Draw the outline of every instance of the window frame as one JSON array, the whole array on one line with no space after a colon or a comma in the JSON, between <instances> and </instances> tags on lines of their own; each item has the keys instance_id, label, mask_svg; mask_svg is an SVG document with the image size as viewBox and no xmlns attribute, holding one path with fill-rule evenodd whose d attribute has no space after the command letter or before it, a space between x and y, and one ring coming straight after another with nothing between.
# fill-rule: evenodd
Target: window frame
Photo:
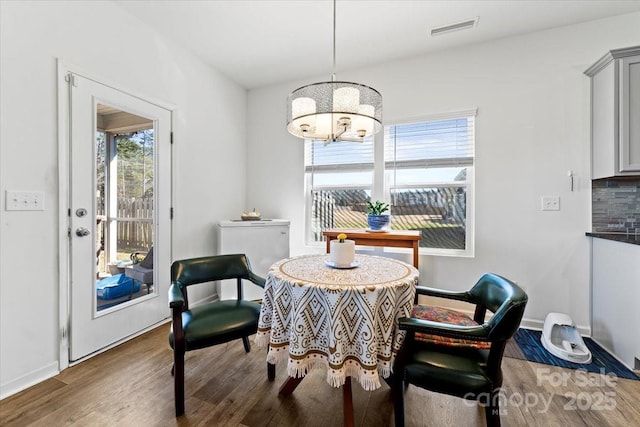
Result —
<instances>
[{"instance_id":1,"label":"window frame","mask_svg":"<svg viewBox=\"0 0 640 427\"><path fill-rule=\"evenodd\" d=\"M324 246L325 242L315 242L313 234L311 220L312 200L311 191L341 189L370 189L373 201L378 199L391 202L391 193L393 189L460 187L466 187L465 249L454 249L419 247L419 255L463 257L474 257L475 253L475 169L476 125L477 108L473 109L426 115L409 118L386 120L382 129L374 138L374 155L371 187L360 185L337 185L313 186L313 165L309 173L306 163L307 155L313 141L305 140L304 188L305 194L305 226L304 239L306 245L319 248ZM463 166L467 169L467 178L464 183L452 181L418 183L420 184L394 185L387 178L387 163L385 157L385 130L390 126L464 118L474 117L473 132L473 157L472 164ZM339 164L341 165L319 167L323 171L350 172L363 170L360 164ZM411 251L400 248L384 248L384 252L401 253L410 253ZM444 166L458 166L452 164Z\"/></svg>"}]
</instances>

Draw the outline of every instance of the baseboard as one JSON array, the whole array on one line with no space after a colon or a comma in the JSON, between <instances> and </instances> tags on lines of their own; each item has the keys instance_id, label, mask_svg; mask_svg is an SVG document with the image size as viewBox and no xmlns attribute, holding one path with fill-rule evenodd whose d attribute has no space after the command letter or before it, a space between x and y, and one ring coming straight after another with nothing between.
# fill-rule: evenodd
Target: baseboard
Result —
<instances>
[{"instance_id":1,"label":"baseboard","mask_svg":"<svg viewBox=\"0 0 640 427\"><path fill-rule=\"evenodd\" d=\"M532 319L523 319L521 322L521 327L528 329L537 330L542 331L544 324L544 320ZM575 325L577 330L579 331L582 336L591 337L591 330L590 326L580 325Z\"/></svg>"},{"instance_id":2,"label":"baseboard","mask_svg":"<svg viewBox=\"0 0 640 427\"><path fill-rule=\"evenodd\" d=\"M597 339L592 337L591 339L601 347L605 350L614 358L624 366L630 370L638 375L640 375L639 371L636 368L634 371L634 367L630 366L616 355L613 350L612 350Z\"/></svg>"},{"instance_id":3,"label":"baseboard","mask_svg":"<svg viewBox=\"0 0 640 427\"><path fill-rule=\"evenodd\" d=\"M57 361L43 367L21 377L6 383L0 385L0 400L10 396L57 375L60 373L59 364ZM169 317L117 342L103 348L79 360L69 363L69 367L77 365L95 356L120 345L127 341L143 334L161 325L171 322L171 318Z\"/></svg>"},{"instance_id":4,"label":"baseboard","mask_svg":"<svg viewBox=\"0 0 640 427\"><path fill-rule=\"evenodd\" d=\"M537 330L541 331L543 327L543 322L539 320L535 319L529 319L523 318L519 326L526 329Z\"/></svg>"},{"instance_id":5,"label":"baseboard","mask_svg":"<svg viewBox=\"0 0 640 427\"><path fill-rule=\"evenodd\" d=\"M215 293L204 298L193 301L189 301L189 307L193 307L204 304L219 301L219 297L217 293Z\"/></svg>"},{"instance_id":6,"label":"baseboard","mask_svg":"<svg viewBox=\"0 0 640 427\"><path fill-rule=\"evenodd\" d=\"M11 381L0 385L0 400L4 399L10 396L48 379L53 377L59 374L58 362L56 361Z\"/></svg>"}]
</instances>

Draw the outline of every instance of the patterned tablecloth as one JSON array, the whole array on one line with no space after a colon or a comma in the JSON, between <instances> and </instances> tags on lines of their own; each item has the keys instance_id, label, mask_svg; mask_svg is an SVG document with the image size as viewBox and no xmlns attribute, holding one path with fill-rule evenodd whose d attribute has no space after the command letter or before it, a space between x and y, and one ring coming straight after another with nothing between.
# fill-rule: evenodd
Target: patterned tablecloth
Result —
<instances>
[{"instance_id":1,"label":"patterned tablecloth","mask_svg":"<svg viewBox=\"0 0 640 427\"><path fill-rule=\"evenodd\" d=\"M333 387L340 387L348 376L355 377L366 391L380 388L379 374L386 378L390 375L393 361L405 335L397 328L397 318L410 316L419 272L415 267L397 260L376 256L356 255L358 267L350 269L334 269L325 264L329 254L298 257L282 260L272 265L267 277L256 339L257 346L269 346L267 361L273 363L288 359L287 372L290 377L301 377L314 367L327 367L327 380Z\"/></svg>"}]
</instances>

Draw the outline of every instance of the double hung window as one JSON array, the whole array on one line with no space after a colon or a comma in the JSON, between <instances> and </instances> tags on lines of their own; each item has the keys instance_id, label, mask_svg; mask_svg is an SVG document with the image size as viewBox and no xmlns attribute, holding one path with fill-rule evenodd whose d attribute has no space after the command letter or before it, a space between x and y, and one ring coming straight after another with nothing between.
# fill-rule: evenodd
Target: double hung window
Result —
<instances>
[{"instance_id":1,"label":"double hung window","mask_svg":"<svg viewBox=\"0 0 640 427\"><path fill-rule=\"evenodd\" d=\"M305 174L307 237L307 243L323 241L322 231L331 228L366 228L366 201L371 197L373 186L374 164L374 139L370 137L361 143L337 142L326 145L321 141L305 140Z\"/></svg>"},{"instance_id":2,"label":"double hung window","mask_svg":"<svg viewBox=\"0 0 640 427\"><path fill-rule=\"evenodd\" d=\"M473 199L475 110L402 122L385 125L383 133L362 143L339 142L326 145L319 141L305 141L305 171L307 202L307 243L322 242L322 230L329 228L367 228L365 202L368 198L383 199L391 204L391 227L395 230L422 230L422 239L420 245L422 253L469 256L473 255Z\"/></svg>"}]
</instances>

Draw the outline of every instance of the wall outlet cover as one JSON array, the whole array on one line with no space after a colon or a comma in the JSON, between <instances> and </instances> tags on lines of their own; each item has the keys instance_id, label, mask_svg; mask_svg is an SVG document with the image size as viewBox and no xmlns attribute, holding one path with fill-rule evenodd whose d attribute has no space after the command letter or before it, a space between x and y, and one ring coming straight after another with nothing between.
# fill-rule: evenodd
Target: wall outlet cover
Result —
<instances>
[{"instance_id":1,"label":"wall outlet cover","mask_svg":"<svg viewBox=\"0 0 640 427\"><path fill-rule=\"evenodd\" d=\"M541 210L544 211L559 211L560 209L560 197L558 196L543 196L541 200Z\"/></svg>"}]
</instances>

